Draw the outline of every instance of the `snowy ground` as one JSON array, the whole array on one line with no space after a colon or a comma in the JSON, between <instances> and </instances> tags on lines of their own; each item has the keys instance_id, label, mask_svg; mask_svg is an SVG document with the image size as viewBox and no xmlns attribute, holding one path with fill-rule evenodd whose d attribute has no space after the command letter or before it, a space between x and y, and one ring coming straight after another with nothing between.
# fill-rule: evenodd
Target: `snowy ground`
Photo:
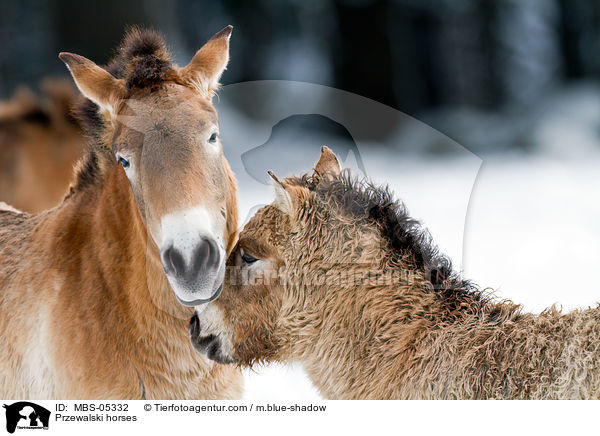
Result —
<instances>
[{"instance_id":1,"label":"snowy ground","mask_svg":"<svg viewBox=\"0 0 600 436\"><path fill-rule=\"evenodd\" d=\"M594 304L600 300L600 286L594 278L600 259L600 154L567 160L558 157L522 156L498 158L483 161L478 174L480 160L473 158L428 162L416 160L404 161L398 156L362 152L369 175L379 181L389 183L397 195L405 201L411 213L426 225L442 250L451 256L457 268L462 268L466 276L482 286L495 288L499 298L508 298L524 305L525 310L538 312L555 303L561 303L564 310ZM307 400L319 397L300 366L285 366L273 365L246 372L246 398L268 400L286 399ZM255 202L270 202L269 193L261 192L254 197L242 195L242 207L247 209Z\"/></svg>"}]
</instances>

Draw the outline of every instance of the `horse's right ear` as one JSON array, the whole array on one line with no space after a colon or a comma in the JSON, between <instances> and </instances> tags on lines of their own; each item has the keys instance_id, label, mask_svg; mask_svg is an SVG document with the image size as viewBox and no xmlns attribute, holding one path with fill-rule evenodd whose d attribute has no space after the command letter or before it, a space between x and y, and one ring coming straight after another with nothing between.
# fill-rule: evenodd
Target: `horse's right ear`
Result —
<instances>
[{"instance_id":1,"label":"horse's right ear","mask_svg":"<svg viewBox=\"0 0 600 436\"><path fill-rule=\"evenodd\" d=\"M77 86L83 95L101 107L101 109L106 110L114 117L117 104L121 99L125 98L125 87L123 81L114 77L107 71L97 65L93 62L82 56L75 54L63 52L59 54L59 58L66 64Z\"/></svg>"},{"instance_id":2,"label":"horse's right ear","mask_svg":"<svg viewBox=\"0 0 600 436\"><path fill-rule=\"evenodd\" d=\"M291 186L280 180L272 171L268 171L268 173L272 179L275 193L275 200L273 204L284 213L291 217L295 216L295 211L306 199L309 193L308 189L298 186Z\"/></svg>"}]
</instances>

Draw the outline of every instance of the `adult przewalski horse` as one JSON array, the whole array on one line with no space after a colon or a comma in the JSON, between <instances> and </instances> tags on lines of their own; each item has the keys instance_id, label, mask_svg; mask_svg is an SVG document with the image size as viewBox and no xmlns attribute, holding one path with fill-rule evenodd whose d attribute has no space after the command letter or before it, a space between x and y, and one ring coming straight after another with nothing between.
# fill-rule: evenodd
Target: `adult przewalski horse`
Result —
<instances>
[{"instance_id":1,"label":"adult przewalski horse","mask_svg":"<svg viewBox=\"0 0 600 436\"><path fill-rule=\"evenodd\" d=\"M210 39L184 68L173 64L162 37L152 30L131 29L114 59L105 70L80 55L60 53L81 92L88 100L78 111L91 136L91 144L79 166L73 186L61 205L37 215L0 211L0 396L6 398L189 398L239 398L243 386L238 368L216 365L196 353L189 345L187 323L193 306L217 297L222 285L226 255L236 238L237 212L235 179L223 155L219 135L217 114L211 100L229 58L230 25Z\"/></svg>"},{"instance_id":2,"label":"adult przewalski horse","mask_svg":"<svg viewBox=\"0 0 600 436\"><path fill-rule=\"evenodd\" d=\"M357 180L341 172L337 157L325 147L312 175L281 181L273 174L276 202L259 210L240 233L238 243L228 262L228 277L221 297L192 319L190 330L195 347L215 360L249 366L258 362L291 361L301 362L319 391L329 399L596 399L600 398L600 308L590 308L563 314L552 308L538 315L523 312L520 306L507 301L496 301L454 272L448 259L438 254L428 235L407 212L403 204L394 200L388 190Z\"/></svg>"}]
</instances>

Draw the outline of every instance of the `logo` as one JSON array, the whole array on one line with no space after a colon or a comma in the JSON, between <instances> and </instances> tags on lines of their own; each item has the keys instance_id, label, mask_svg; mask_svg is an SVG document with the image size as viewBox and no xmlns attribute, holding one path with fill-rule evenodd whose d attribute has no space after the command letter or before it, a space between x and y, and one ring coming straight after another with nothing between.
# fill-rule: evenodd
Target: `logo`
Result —
<instances>
[{"instance_id":1,"label":"logo","mask_svg":"<svg viewBox=\"0 0 600 436\"><path fill-rule=\"evenodd\" d=\"M16 429L48 429L49 421L51 412L45 408L34 403L22 401L23 402L17 402L10 405L2 405L6 410L6 428L9 433L14 433Z\"/></svg>"}]
</instances>

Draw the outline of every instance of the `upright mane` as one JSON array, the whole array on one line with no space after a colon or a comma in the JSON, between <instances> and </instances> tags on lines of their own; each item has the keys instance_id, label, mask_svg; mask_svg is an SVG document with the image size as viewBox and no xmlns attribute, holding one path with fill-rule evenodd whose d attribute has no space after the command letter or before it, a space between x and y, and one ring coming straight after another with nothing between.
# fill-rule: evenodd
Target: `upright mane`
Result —
<instances>
[{"instance_id":1,"label":"upright mane","mask_svg":"<svg viewBox=\"0 0 600 436\"><path fill-rule=\"evenodd\" d=\"M388 186L379 187L369 181L352 176L348 170L344 170L338 179L317 181L313 176L306 175L302 177L285 179L290 183L305 187L314 192L326 203L335 205L346 214L361 219L372 220L377 226L381 235L388 243L388 249L394 261L409 255L416 269L423 271L425 278L432 284L431 288L441 300L456 308L476 302L485 304L490 298L469 281L462 279L459 273L453 270L452 263L448 257L440 253L429 232L420 222L410 216L404 203L394 199Z\"/></svg>"},{"instance_id":2,"label":"upright mane","mask_svg":"<svg viewBox=\"0 0 600 436\"><path fill-rule=\"evenodd\" d=\"M158 85L168 79L167 74L172 66L171 55L166 46L163 36L155 30L133 27L127 33L115 57L109 62L108 71L117 78L125 79L127 89L146 88Z\"/></svg>"},{"instance_id":3,"label":"upright mane","mask_svg":"<svg viewBox=\"0 0 600 436\"><path fill-rule=\"evenodd\" d=\"M177 75L174 71L170 53L167 48L164 38L160 33L152 29L146 29L138 27L132 27L127 32L115 55L108 63L106 70L116 78L124 80L127 89L132 93L145 89L156 89L164 82L177 80ZM98 106L88 99L81 99L80 103L74 108L74 114L84 128L87 135L91 139L91 143L85 156L77 169L76 183L72 191L80 191L101 182L103 170L106 166L116 162L105 142L107 138L107 126Z\"/></svg>"}]
</instances>

